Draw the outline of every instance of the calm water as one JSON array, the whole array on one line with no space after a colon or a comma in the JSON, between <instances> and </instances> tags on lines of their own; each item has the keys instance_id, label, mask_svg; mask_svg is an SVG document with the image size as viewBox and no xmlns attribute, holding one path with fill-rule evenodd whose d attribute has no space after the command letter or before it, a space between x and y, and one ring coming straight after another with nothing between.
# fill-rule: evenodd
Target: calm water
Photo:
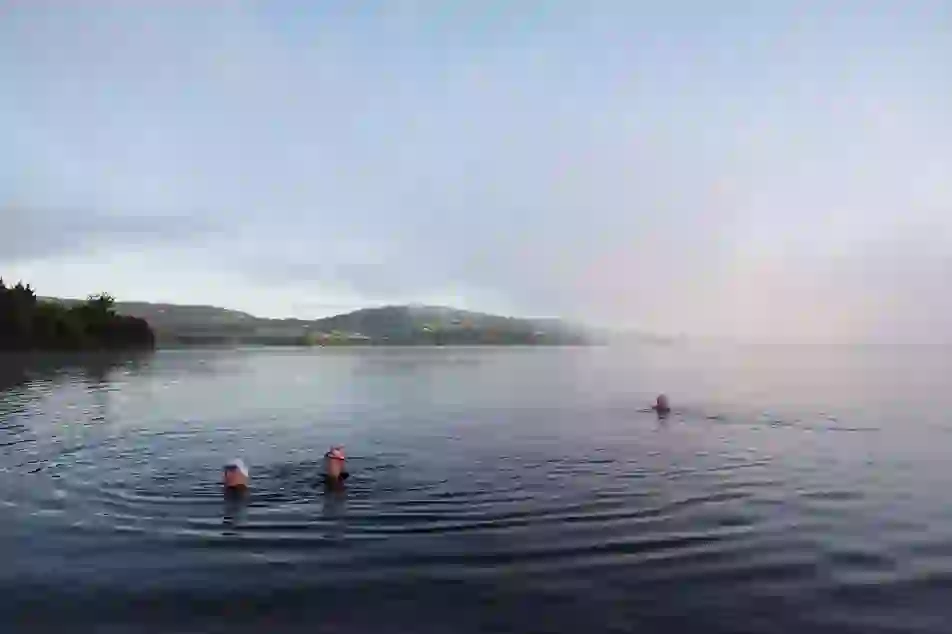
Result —
<instances>
[{"instance_id":1,"label":"calm water","mask_svg":"<svg viewBox=\"0 0 952 634\"><path fill-rule=\"evenodd\" d=\"M630 348L626 349L418 349L162 351L152 357L61 365L64 360L0 360L0 620L4 631L348 632L948 632L952 626L952 351L935 348ZM343 492L327 492L315 483L321 455L332 442L346 444L352 476ZM218 483L223 460L242 456L252 467L253 492L245 502L224 500ZM679 410L663 422L642 408L663 389Z\"/></svg>"}]
</instances>

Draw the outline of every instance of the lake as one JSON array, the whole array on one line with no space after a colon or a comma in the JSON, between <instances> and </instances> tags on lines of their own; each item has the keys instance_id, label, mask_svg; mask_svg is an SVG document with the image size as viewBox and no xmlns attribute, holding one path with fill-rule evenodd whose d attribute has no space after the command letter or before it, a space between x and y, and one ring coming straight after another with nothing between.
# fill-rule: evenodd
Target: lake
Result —
<instances>
[{"instance_id":1,"label":"lake","mask_svg":"<svg viewBox=\"0 0 952 634\"><path fill-rule=\"evenodd\" d=\"M418 348L166 350L134 358L7 357L0 360L0 617L4 631L189 632L838 632L948 632L952 618L952 349L920 347L725 346L693 345L610 348ZM331 444L344 444L352 476L343 490L327 491L317 482L322 456ZM220 485L222 463L239 456L251 467L252 489L246 500L224 499ZM646 409L659 391L669 393L675 412L664 420Z\"/></svg>"}]
</instances>

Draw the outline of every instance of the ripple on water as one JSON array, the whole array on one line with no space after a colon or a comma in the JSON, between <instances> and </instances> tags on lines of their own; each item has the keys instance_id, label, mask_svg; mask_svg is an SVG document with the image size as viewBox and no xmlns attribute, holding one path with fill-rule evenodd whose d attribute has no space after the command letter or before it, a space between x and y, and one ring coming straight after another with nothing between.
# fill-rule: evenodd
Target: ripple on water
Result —
<instances>
[{"instance_id":1,"label":"ripple on water","mask_svg":"<svg viewBox=\"0 0 952 634\"><path fill-rule=\"evenodd\" d=\"M33 530L52 546L48 562L58 562L57 543L80 563L61 572L51 563L43 572L129 582L127 569L136 568L149 583L193 589L196 579L241 591L254 585L327 589L326 569L342 588L385 588L412 594L420 580L450 584L475 581L483 588L517 588L520 597L545 590L552 605L580 604L587 615L618 619L620 632L634 630L627 608L644 615L666 599L678 615L735 615L747 602L779 610L791 605L800 619L843 627L914 624L933 634L942 630L903 604L933 607L948 601L938 595L951 587L952 551L941 512L891 504L906 482L891 481L879 462L884 449L855 446L889 430L844 416L766 411L763 416L683 414L662 424L603 406L491 407L485 404L431 403L403 382L408 394L362 407L358 399L332 408L334 415L267 411L268 397L249 414L236 407L209 420L194 412L163 413L159 404L190 394L190 381L172 375L145 387L134 373L124 373L121 381L76 395L73 383L53 401L25 400L0 416L0 466L8 483L0 507L12 516L34 518L22 531ZM342 491L325 490L317 478L321 465L307 447L325 446L329 435L343 435L368 454L351 458L352 477ZM219 485L219 461L234 451L252 455L253 488L246 498L226 498ZM289 390L319 389L316 373L296 374ZM241 385L249 397L256 383L227 383L230 395ZM599 435L569 419L590 417ZM212 387L216 368L194 375ZM254 376L277 391L265 372ZM888 608L893 613L877 621L877 611Z\"/></svg>"}]
</instances>

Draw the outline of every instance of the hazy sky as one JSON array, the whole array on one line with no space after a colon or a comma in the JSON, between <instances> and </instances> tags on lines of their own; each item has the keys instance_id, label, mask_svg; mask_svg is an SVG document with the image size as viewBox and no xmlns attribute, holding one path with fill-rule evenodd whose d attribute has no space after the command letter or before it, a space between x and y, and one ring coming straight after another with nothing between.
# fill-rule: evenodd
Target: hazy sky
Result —
<instances>
[{"instance_id":1,"label":"hazy sky","mask_svg":"<svg viewBox=\"0 0 952 634\"><path fill-rule=\"evenodd\" d=\"M952 341L952 5L948 1L592 2L471 1L301 2L0 1L0 275L32 282L41 294L80 296L106 289L121 299L216 304L270 316L317 316L380 303L430 302L525 315L554 315L661 331L748 337Z\"/></svg>"}]
</instances>

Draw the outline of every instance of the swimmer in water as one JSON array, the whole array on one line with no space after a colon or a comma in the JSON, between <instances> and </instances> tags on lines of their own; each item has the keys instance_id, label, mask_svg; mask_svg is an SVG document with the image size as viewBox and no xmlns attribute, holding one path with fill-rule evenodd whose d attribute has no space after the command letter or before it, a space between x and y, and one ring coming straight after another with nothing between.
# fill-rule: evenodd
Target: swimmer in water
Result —
<instances>
[{"instance_id":1,"label":"swimmer in water","mask_svg":"<svg viewBox=\"0 0 952 634\"><path fill-rule=\"evenodd\" d=\"M349 474L345 469L345 456L342 447L336 446L330 449L324 456L324 472L323 476L325 484L339 484L348 478Z\"/></svg>"},{"instance_id":2,"label":"swimmer in water","mask_svg":"<svg viewBox=\"0 0 952 634\"><path fill-rule=\"evenodd\" d=\"M247 489L248 481L250 476L248 468L242 460L237 458L227 462L223 468L223 484L226 490L233 492L244 491Z\"/></svg>"},{"instance_id":3,"label":"swimmer in water","mask_svg":"<svg viewBox=\"0 0 952 634\"><path fill-rule=\"evenodd\" d=\"M668 415L671 411L668 400L667 396L661 393L656 400L656 404L651 408L661 416Z\"/></svg>"}]
</instances>

